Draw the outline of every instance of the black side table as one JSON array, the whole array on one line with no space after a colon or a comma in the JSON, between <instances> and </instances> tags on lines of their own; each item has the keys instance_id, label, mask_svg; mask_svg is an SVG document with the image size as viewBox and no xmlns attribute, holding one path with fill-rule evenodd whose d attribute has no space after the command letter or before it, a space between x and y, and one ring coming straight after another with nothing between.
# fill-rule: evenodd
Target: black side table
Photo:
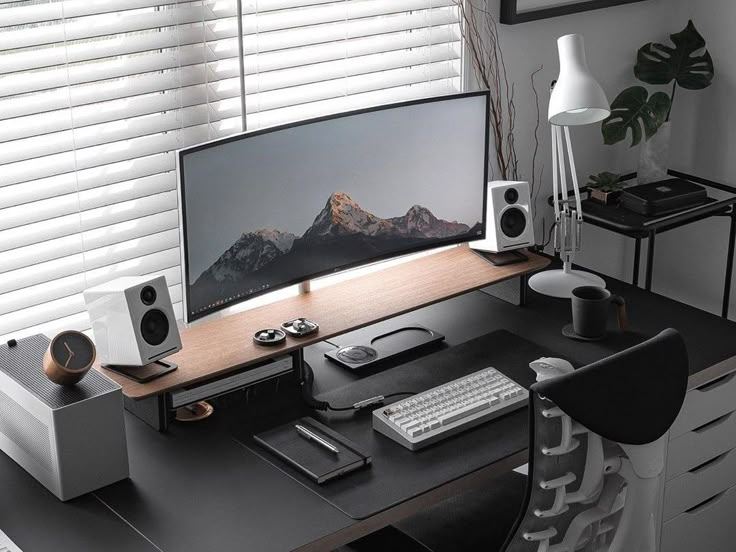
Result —
<instances>
[{"instance_id":1,"label":"black side table","mask_svg":"<svg viewBox=\"0 0 736 552\"><path fill-rule=\"evenodd\" d=\"M669 169L668 175L687 180L715 189L730 193L730 198L719 200L709 197L707 202L670 214L651 217L641 215L615 205L605 205L588 199L582 202L583 218L586 223L635 239L635 247L632 285L638 286L642 239L648 239L648 245L645 284L645 289L650 292L652 284L656 235L702 220L716 216L730 216L729 238L722 306L722 318L728 317L736 235L736 187L726 185ZM636 172L624 175L623 180L630 180L636 177ZM587 187L582 187L581 193L587 191ZM552 205L552 197L547 201ZM573 195L569 190L567 195Z\"/></svg>"}]
</instances>

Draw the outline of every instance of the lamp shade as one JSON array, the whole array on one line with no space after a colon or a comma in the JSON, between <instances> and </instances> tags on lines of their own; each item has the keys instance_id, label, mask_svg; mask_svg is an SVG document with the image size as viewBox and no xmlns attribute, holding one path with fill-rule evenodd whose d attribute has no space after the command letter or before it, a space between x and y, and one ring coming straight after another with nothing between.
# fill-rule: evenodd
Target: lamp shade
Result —
<instances>
[{"instance_id":1,"label":"lamp shade","mask_svg":"<svg viewBox=\"0 0 736 552\"><path fill-rule=\"evenodd\" d=\"M602 121L610 115L610 105L603 89L591 74L586 61L583 36L576 34L564 36L558 39L558 46L560 62L560 73L551 95L548 116L549 122L554 125L563 126L571 126L592 124Z\"/></svg>"}]
</instances>

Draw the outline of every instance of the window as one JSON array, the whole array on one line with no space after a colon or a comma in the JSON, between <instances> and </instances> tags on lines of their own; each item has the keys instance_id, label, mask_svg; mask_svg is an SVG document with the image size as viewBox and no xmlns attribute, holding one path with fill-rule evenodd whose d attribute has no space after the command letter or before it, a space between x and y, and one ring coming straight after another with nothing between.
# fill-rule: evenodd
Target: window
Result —
<instances>
[{"instance_id":1,"label":"window","mask_svg":"<svg viewBox=\"0 0 736 552\"><path fill-rule=\"evenodd\" d=\"M69 328L86 329L89 325L81 292L86 288L123 275L166 275L177 314L181 315L181 283L175 161L176 149L241 131L244 125L252 129L343 110L429 95L460 91L461 78L459 13L452 0L243 0L164 2L159 0L0 0L0 339Z\"/></svg>"}]
</instances>

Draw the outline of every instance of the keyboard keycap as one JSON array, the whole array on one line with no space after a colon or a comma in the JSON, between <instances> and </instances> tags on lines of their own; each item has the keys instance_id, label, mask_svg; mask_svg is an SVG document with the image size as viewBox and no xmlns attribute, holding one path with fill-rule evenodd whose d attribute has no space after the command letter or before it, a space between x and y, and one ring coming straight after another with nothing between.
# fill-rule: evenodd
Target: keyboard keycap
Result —
<instances>
[{"instance_id":1,"label":"keyboard keycap","mask_svg":"<svg viewBox=\"0 0 736 552\"><path fill-rule=\"evenodd\" d=\"M525 406L528 394L522 387L492 368L487 368L385 407L374 410L373 417L373 427L409 449L415 450L496 417Z\"/></svg>"},{"instance_id":2,"label":"keyboard keycap","mask_svg":"<svg viewBox=\"0 0 736 552\"><path fill-rule=\"evenodd\" d=\"M439 420L442 425L447 425L453 422L469 416L477 412L490 408L490 404L486 401L481 401L463 407L459 409L440 417Z\"/></svg>"}]
</instances>

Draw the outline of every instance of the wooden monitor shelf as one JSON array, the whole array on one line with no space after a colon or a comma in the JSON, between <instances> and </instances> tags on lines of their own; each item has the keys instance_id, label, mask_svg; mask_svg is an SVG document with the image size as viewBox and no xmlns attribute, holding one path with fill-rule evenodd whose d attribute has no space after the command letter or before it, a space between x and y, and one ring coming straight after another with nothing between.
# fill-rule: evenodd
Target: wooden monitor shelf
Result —
<instances>
[{"instance_id":1,"label":"wooden monitor shelf","mask_svg":"<svg viewBox=\"0 0 736 552\"><path fill-rule=\"evenodd\" d=\"M530 253L528 262L495 267L466 247L457 247L277 302L181 330L183 349L167 359L179 365L177 370L148 383L138 383L98 366L96 368L121 385L124 394L131 399L144 399L210 379L234 370L294 351L314 343L496 283L540 270L549 264L549 259ZM254 344L252 337L257 330L269 327L279 327L281 322L303 316L320 324L319 333L300 339L288 337L286 343L276 347L264 347Z\"/></svg>"}]
</instances>

